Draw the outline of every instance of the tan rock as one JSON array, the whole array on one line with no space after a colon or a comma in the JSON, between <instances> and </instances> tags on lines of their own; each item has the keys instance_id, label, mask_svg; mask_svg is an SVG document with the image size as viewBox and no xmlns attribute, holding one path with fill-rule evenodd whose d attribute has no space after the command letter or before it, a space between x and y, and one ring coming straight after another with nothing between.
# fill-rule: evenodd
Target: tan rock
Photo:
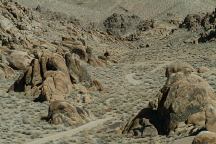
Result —
<instances>
[{"instance_id":1,"label":"tan rock","mask_svg":"<svg viewBox=\"0 0 216 144\"><path fill-rule=\"evenodd\" d=\"M206 116L205 114L206 120L206 128L208 131L215 132L216 134L216 102L212 103L214 104L209 104L206 109L206 114L205 112Z\"/></svg>"},{"instance_id":2,"label":"tan rock","mask_svg":"<svg viewBox=\"0 0 216 144\"><path fill-rule=\"evenodd\" d=\"M175 61L177 62L174 62L167 66L165 75L167 76L165 77L169 77L172 73L183 72L185 74L189 73L187 74L189 74L195 71L193 67L189 64L184 62L179 61Z\"/></svg>"},{"instance_id":3,"label":"tan rock","mask_svg":"<svg viewBox=\"0 0 216 144\"><path fill-rule=\"evenodd\" d=\"M41 69L40 66L39 60L35 59L34 59L32 63L32 85L33 87L38 85L42 83Z\"/></svg>"},{"instance_id":4,"label":"tan rock","mask_svg":"<svg viewBox=\"0 0 216 144\"><path fill-rule=\"evenodd\" d=\"M0 69L0 79L5 79L5 75L4 71Z\"/></svg>"},{"instance_id":5,"label":"tan rock","mask_svg":"<svg viewBox=\"0 0 216 144\"><path fill-rule=\"evenodd\" d=\"M86 83L91 83L91 78L87 71L85 67L81 65L79 60L76 56L76 55L67 53L65 57L66 61L66 65L67 65L70 76L71 79L73 83L85 82Z\"/></svg>"},{"instance_id":6,"label":"tan rock","mask_svg":"<svg viewBox=\"0 0 216 144\"><path fill-rule=\"evenodd\" d=\"M188 117L196 113L201 112L202 112L209 103L213 100L215 100L215 95L213 90L207 81L206 81L200 77L194 74L190 74L190 75L182 73L183 72L177 72L179 73L174 73L169 76L165 86L164 87L162 91L163 94L159 99L158 109L159 113L159 117L163 119L160 120L163 121L168 124L164 129L169 131L175 129L179 121L180 122L185 121L189 118ZM195 123L203 125L203 120L204 115L200 115L198 119L193 120L194 125ZM166 118L170 116L169 120ZM190 120L192 119L191 117Z\"/></svg>"},{"instance_id":7,"label":"tan rock","mask_svg":"<svg viewBox=\"0 0 216 144\"><path fill-rule=\"evenodd\" d=\"M51 103L49 107L48 118L48 120L53 124L62 124L62 123L66 125L71 125L82 124L90 120L91 118L91 117L88 111L79 107L77 107L66 101L55 101L51 102Z\"/></svg>"},{"instance_id":8,"label":"tan rock","mask_svg":"<svg viewBox=\"0 0 216 144\"><path fill-rule=\"evenodd\" d=\"M49 101L60 100L64 100L66 96L68 96L70 93L72 88L72 84L71 84L70 80L66 74L60 71L47 71L45 75L45 80L42 85L42 94L45 98L45 99Z\"/></svg>"},{"instance_id":9,"label":"tan rock","mask_svg":"<svg viewBox=\"0 0 216 144\"><path fill-rule=\"evenodd\" d=\"M207 131L204 131L202 132L195 137L193 141L193 144L216 144L216 133Z\"/></svg>"},{"instance_id":10,"label":"tan rock","mask_svg":"<svg viewBox=\"0 0 216 144\"><path fill-rule=\"evenodd\" d=\"M7 58L8 61L11 67L15 69L22 70L26 70L26 69L30 64L33 58L29 56L27 52L19 51L12 51Z\"/></svg>"},{"instance_id":11,"label":"tan rock","mask_svg":"<svg viewBox=\"0 0 216 144\"><path fill-rule=\"evenodd\" d=\"M200 73L204 73L209 71L209 68L203 66L198 68L197 67L197 72Z\"/></svg>"},{"instance_id":12,"label":"tan rock","mask_svg":"<svg viewBox=\"0 0 216 144\"><path fill-rule=\"evenodd\" d=\"M14 78L15 74L15 71L10 67L5 64L0 63L0 69L1 73L0 71L1 74L1 78L8 79L10 78Z\"/></svg>"},{"instance_id":13,"label":"tan rock","mask_svg":"<svg viewBox=\"0 0 216 144\"><path fill-rule=\"evenodd\" d=\"M202 128L206 128L214 132L215 127L216 115L215 117L216 112L214 110L216 107L215 105L216 99L214 91L207 81L197 75L193 73L193 67L186 63L178 62L172 64L166 68L166 72L167 80L165 84L158 95L158 101L150 102L148 108L146 108L148 111L142 111L132 120L138 119L139 124L142 118L147 118L151 122L153 127L157 129L158 133L167 135L171 134L180 133L187 135L192 132L193 133ZM124 132L133 131L134 127L137 131L137 127L132 126L136 125L137 121L130 121L125 128ZM181 123L185 123L185 120L187 125L182 128L179 127ZM194 131L187 130L188 125L192 125L194 126L190 129ZM139 129L145 129L145 127L140 127L139 125ZM148 112L150 111L154 112L150 114ZM195 131L193 130L195 127Z\"/></svg>"},{"instance_id":14,"label":"tan rock","mask_svg":"<svg viewBox=\"0 0 216 144\"><path fill-rule=\"evenodd\" d=\"M105 90L104 89L102 85L99 81L95 79L95 80L92 81L93 85L96 89L96 90L101 91Z\"/></svg>"},{"instance_id":15,"label":"tan rock","mask_svg":"<svg viewBox=\"0 0 216 144\"><path fill-rule=\"evenodd\" d=\"M197 127L201 128L205 128L205 122L206 120L205 111L200 111L202 112L195 113L189 116L187 120L187 124L191 124Z\"/></svg>"},{"instance_id":16,"label":"tan rock","mask_svg":"<svg viewBox=\"0 0 216 144\"><path fill-rule=\"evenodd\" d=\"M65 59L60 55L55 53L53 53L48 59L46 66L47 64L47 71L50 70L60 71L66 74L68 74L68 69L66 65Z\"/></svg>"}]
</instances>

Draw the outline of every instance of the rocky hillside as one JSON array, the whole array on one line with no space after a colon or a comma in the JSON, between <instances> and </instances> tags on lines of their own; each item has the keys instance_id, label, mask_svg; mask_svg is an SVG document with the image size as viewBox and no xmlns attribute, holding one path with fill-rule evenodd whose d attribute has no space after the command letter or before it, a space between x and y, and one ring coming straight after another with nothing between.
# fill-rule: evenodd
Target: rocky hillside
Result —
<instances>
[{"instance_id":1,"label":"rocky hillside","mask_svg":"<svg viewBox=\"0 0 216 144\"><path fill-rule=\"evenodd\" d=\"M20 144L51 143L55 144L66 143L151 143L159 144L177 143L194 144L205 143L216 144L216 113L216 87L215 83L216 73L215 30L215 15L214 6L216 2L212 0L181 1L161 0L108 1L62 0L55 0L51 2L47 0L30 1L26 0L0 0L0 104L0 121L0 143L7 144L16 143Z\"/></svg>"}]
</instances>

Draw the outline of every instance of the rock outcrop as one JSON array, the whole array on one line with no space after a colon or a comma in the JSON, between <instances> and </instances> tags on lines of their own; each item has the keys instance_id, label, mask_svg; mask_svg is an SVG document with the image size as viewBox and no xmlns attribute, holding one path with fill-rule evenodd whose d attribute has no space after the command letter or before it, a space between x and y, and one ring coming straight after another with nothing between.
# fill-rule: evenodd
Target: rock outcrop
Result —
<instances>
[{"instance_id":1,"label":"rock outcrop","mask_svg":"<svg viewBox=\"0 0 216 144\"><path fill-rule=\"evenodd\" d=\"M33 58L29 56L29 55L27 52L19 51L14 50L16 51L11 51L7 58L7 62L8 61L10 66L14 69L19 70L26 70L26 69L30 64Z\"/></svg>"},{"instance_id":2,"label":"rock outcrop","mask_svg":"<svg viewBox=\"0 0 216 144\"><path fill-rule=\"evenodd\" d=\"M130 15L114 13L115 14L113 14L105 20L103 24L106 29L107 33L111 34L117 37L123 38L127 36L131 36L138 32L139 31L145 31L153 28L154 26L154 21L152 20L143 20L139 17L135 15Z\"/></svg>"},{"instance_id":3,"label":"rock outcrop","mask_svg":"<svg viewBox=\"0 0 216 144\"><path fill-rule=\"evenodd\" d=\"M53 101L56 100L64 100L66 96L68 96L70 93L72 89L72 84L83 82L84 83L88 83L89 87L93 85L93 83L86 69L82 66L81 65L79 59L74 57L73 58L71 54L66 54L65 58L62 56L58 54L46 51L41 52L43 53L37 53L39 54L35 57L40 57L37 59L32 60L31 64L23 75L20 76L19 80L16 81L13 87L14 91L24 91L32 94L31 90L36 91L34 90L40 91L39 98L43 100Z\"/></svg>"},{"instance_id":4,"label":"rock outcrop","mask_svg":"<svg viewBox=\"0 0 216 144\"><path fill-rule=\"evenodd\" d=\"M70 103L66 101L62 101L58 100L59 101L54 101L50 104L48 114L48 121L52 124L62 124L62 123L66 125L71 125L82 124L89 121L91 118L91 117L90 113L86 110L82 108L75 106Z\"/></svg>"},{"instance_id":5,"label":"rock outcrop","mask_svg":"<svg viewBox=\"0 0 216 144\"><path fill-rule=\"evenodd\" d=\"M190 31L194 31L199 32L201 36L199 37L198 42L205 42L215 40L216 36L216 32L215 28L216 24L216 10L211 13L207 13L191 14L185 17L185 18L182 24L180 24L180 28L185 28L189 30Z\"/></svg>"},{"instance_id":6,"label":"rock outcrop","mask_svg":"<svg viewBox=\"0 0 216 144\"><path fill-rule=\"evenodd\" d=\"M85 39L92 40L92 33L87 31L75 24L73 20L67 16L63 16L59 13L47 11L39 6L34 10L27 8L12 0L0 0L0 64L0 80L13 77L17 73L21 73L19 77L9 89L8 92L24 92L24 94L28 96L30 95L35 102L40 102L47 101L50 105L48 119L51 123L56 124L63 123L67 125L80 124L88 121L90 118L89 112L82 108L76 106L75 102L68 102L68 96L77 92L84 104L90 103L92 99L89 91L101 91L104 89L98 80L93 80L89 74L86 67L89 64L96 67L99 66L106 66L109 59L101 59L93 54L93 49L89 46Z\"/></svg>"},{"instance_id":7,"label":"rock outcrop","mask_svg":"<svg viewBox=\"0 0 216 144\"><path fill-rule=\"evenodd\" d=\"M127 124L123 132L129 132L137 128L132 125L137 125L136 123L142 122L142 127L139 127L139 130L145 130L145 123L142 119L147 117L151 123L151 127L154 126L157 130L159 134L163 134L167 135L175 132L176 130L182 122L186 124L193 124L194 128L203 129L205 128L211 130L209 131L214 131L216 114L215 113L215 106L216 98L213 90L206 80L205 80L194 73L193 74L194 68L186 63L176 62L169 65L166 69L166 74L167 80L161 91L158 95L157 105L155 102L150 103L151 108L146 108L141 111L134 119ZM146 109L150 109L150 113L142 113Z\"/></svg>"},{"instance_id":8,"label":"rock outcrop","mask_svg":"<svg viewBox=\"0 0 216 144\"><path fill-rule=\"evenodd\" d=\"M205 132L202 132L195 137L192 144L215 144L216 142L216 133L207 131L203 131Z\"/></svg>"}]
</instances>

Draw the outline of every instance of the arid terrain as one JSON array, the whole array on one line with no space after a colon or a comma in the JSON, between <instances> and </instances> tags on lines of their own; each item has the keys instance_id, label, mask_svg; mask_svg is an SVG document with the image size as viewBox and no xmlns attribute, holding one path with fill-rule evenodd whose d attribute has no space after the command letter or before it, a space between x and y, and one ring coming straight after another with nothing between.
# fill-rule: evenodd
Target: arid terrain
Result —
<instances>
[{"instance_id":1,"label":"arid terrain","mask_svg":"<svg viewBox=\"0 0 216 144\"><path fill-rule=\"evenodd\" d=\"M211 144L216 144L216 136L214 128L216 129L216 99L216 43L216 23L215 0L12 0L0 0L0 110L0 144L107 144L133 144L137 143L148 144L193 144L194 139L200 131L208 131L213 133ZM159 114L162 118L158 125L146 120L152 118L143 118L142 130L135 126L133 119L142 109L148 108L155 99L159 101L156 107L151 106L152 111L164 113L165 117L173 113L179 120L177 125L183 125L182 128L168 129L169 131L161 130L164 124L164 116ZM167 103L171 103L166 114L164 105L160 109L160 98L159 93L166 95L163 91L163 87L169 87L170 91L166 98L173 96ZM197 117L194 123L190 122L189 116L204 111L205 118L201 120ZM170 70L172 74L168 75L169 65L180 60L180 65ZM207 112L210 104L213 108L211 115ZM183 77L183 87L177 79ZM184 106L190 106L190 110L182 110ZM135 133L136 129L143 132L141 135ZM191 96L189 105L185 99ZM130 121L133 126L126 129ZM188 97L180 99L183 95L187 95ZM197 105L201 107L197 112ZM187 16L194 13L195 16ZM187 116L183 115L189 111ZM172 117L168 120L172 122Z\"/></svg>"}]
</instances>

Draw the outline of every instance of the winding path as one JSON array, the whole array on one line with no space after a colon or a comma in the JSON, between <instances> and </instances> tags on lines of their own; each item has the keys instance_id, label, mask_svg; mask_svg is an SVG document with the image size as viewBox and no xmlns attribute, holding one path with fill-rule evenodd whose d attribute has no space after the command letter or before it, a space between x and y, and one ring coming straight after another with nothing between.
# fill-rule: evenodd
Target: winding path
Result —
<instances>
[{"instance_id":1,"label":"winding path","mask_svg":"<svg viewBox=\"0 0 216 144\"><path fill-rule=\"evenodd\" d=\"M88 123L74 129L68 130L69 131L60 132L53 134L48 135L42 138L39 138L34 140L30 142L26 142L25 144L43 144L48 142L52 140L53 141L60 139L60 138L72 136L80 132L86 130L84 131L89 130L102 125L102 124L111 119L113 118L111 117L108 118L95 120L96 121L92 121Z\"/></svg>"}]
</instances>

